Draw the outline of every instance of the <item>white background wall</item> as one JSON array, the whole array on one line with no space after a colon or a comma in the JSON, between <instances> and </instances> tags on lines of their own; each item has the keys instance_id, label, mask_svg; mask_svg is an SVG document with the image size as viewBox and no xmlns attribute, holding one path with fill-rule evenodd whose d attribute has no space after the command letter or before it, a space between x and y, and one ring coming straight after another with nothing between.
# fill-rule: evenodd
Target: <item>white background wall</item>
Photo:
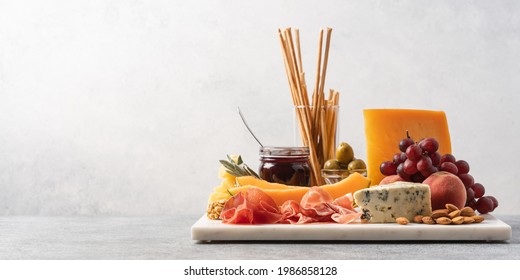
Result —
<instances>
[{"instance_id":1,"label":"white background wall","mask_svg":"<svg viewBox=\"0 0 520 280\"><path fill-rule=\"evenodd\" d=\"M292 145L292 126L291 101L277 35L277 27L300 27L305 68L309 76L314 76L318 28L334 27L326 87L342 92L340 138L352 144L358 156L364 159L365 151L362 109L389 107L446 110L451 131L454 155L471 163L472 173L501 203L496 214L519 214L519 187L515 177L519 174L520 36L520 1L181 1L0 1L0 215L152 215L205 212L207 194L220 182L217 178L218 160L230 153L241 153L253 167L258 163L257 146L240 122L235 107L241 106L251 125L265 144Z\"/></svg>"}]
</instances>

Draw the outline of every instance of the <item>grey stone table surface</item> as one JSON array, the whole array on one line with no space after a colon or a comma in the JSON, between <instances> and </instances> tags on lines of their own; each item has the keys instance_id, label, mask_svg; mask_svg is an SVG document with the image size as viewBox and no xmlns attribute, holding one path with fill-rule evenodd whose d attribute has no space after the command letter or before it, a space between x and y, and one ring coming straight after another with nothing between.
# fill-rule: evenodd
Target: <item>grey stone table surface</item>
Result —
<instances>
[{"instance_id":1,"label":"grey stone table surface","mask_svg":"<svg viewBox=\"0 0 520 280\"><path fill-rule=\"evenodd\" d=\"M342 260L365 259L520 259L520 215L497 217L511 226L513 231L513 238L506 242L368 242L322 242L299 242L221 242L201 243L191 240L190 227L201 217L197 215L179 215L166 217L42 217L8 216L0 217L0 259L177 259L337 259Z\"/></svg>"}]
</instances>

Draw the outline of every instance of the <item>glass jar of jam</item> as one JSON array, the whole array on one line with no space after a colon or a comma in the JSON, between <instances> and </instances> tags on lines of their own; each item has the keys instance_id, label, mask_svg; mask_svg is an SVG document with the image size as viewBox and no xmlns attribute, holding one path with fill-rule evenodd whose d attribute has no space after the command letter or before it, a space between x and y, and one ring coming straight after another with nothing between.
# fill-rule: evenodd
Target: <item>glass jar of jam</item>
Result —
<instances>
[{"instance_id":1,"label":"glass jar of jam","mask_svg":"<svg viewBox=\"0 0 520 280\"><path fill-rule=\"evenodd\" d=\"M259 174L262 179L269 182L278 183L295 186L309 186L310 182L309 147L269 147L265 146L260 148L260 161Z\"/></svg>"}]
</instances>

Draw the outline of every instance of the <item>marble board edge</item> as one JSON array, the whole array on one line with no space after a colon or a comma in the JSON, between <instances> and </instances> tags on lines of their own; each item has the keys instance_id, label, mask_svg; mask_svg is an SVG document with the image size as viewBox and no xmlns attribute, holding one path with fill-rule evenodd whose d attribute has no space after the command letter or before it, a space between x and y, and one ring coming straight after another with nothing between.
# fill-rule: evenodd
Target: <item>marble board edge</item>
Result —
<instances>
[{"instance_id":1,"label":"marble board edge","mask_svg":"<svg viewBox=\"0 0 520 280\"><path fill-rule=\"evenodd\" d=\"M506 241L512 239L512 230L509 225L490 214L485 214L485 221L479 224L457 225L441 225L409 224L405 226L393 223L381 224L319 224L292 225L286 224L254 225L227 225L218 220L210 220L204 214L191 228L191 234L192 240L201 241L308 241L316 240L327 241L435 241Z\"/></svg>"}]
</instances>

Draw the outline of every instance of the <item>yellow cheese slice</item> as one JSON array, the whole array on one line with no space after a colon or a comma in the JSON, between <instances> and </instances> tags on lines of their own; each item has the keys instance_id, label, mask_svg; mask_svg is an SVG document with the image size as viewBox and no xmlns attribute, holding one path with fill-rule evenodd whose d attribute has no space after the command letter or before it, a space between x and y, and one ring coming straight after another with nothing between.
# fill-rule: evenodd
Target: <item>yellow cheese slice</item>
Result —
<instances>
[{"instance_id":1,"label":"yellow cheese slice","mask_svg":"<svg viewBox=\"0 0 520 280\"><path fill-rule=\"evenodd\" d=\"M451 143L446 114L442 111L415 110L413 109L365 109L364 113L367 155L367 175L370 180L372 185L377 185L385 177L381 173L379 168L381 163L385 161L392 160L394 154L400 152L398 144L401 140L406 137L406 130L408 130L411 138L417 142L424 138L431 137L435 138L439 143L439 148L438 152L442 155L446 153L451 153Z\"/></svg>"}]
</instances>

